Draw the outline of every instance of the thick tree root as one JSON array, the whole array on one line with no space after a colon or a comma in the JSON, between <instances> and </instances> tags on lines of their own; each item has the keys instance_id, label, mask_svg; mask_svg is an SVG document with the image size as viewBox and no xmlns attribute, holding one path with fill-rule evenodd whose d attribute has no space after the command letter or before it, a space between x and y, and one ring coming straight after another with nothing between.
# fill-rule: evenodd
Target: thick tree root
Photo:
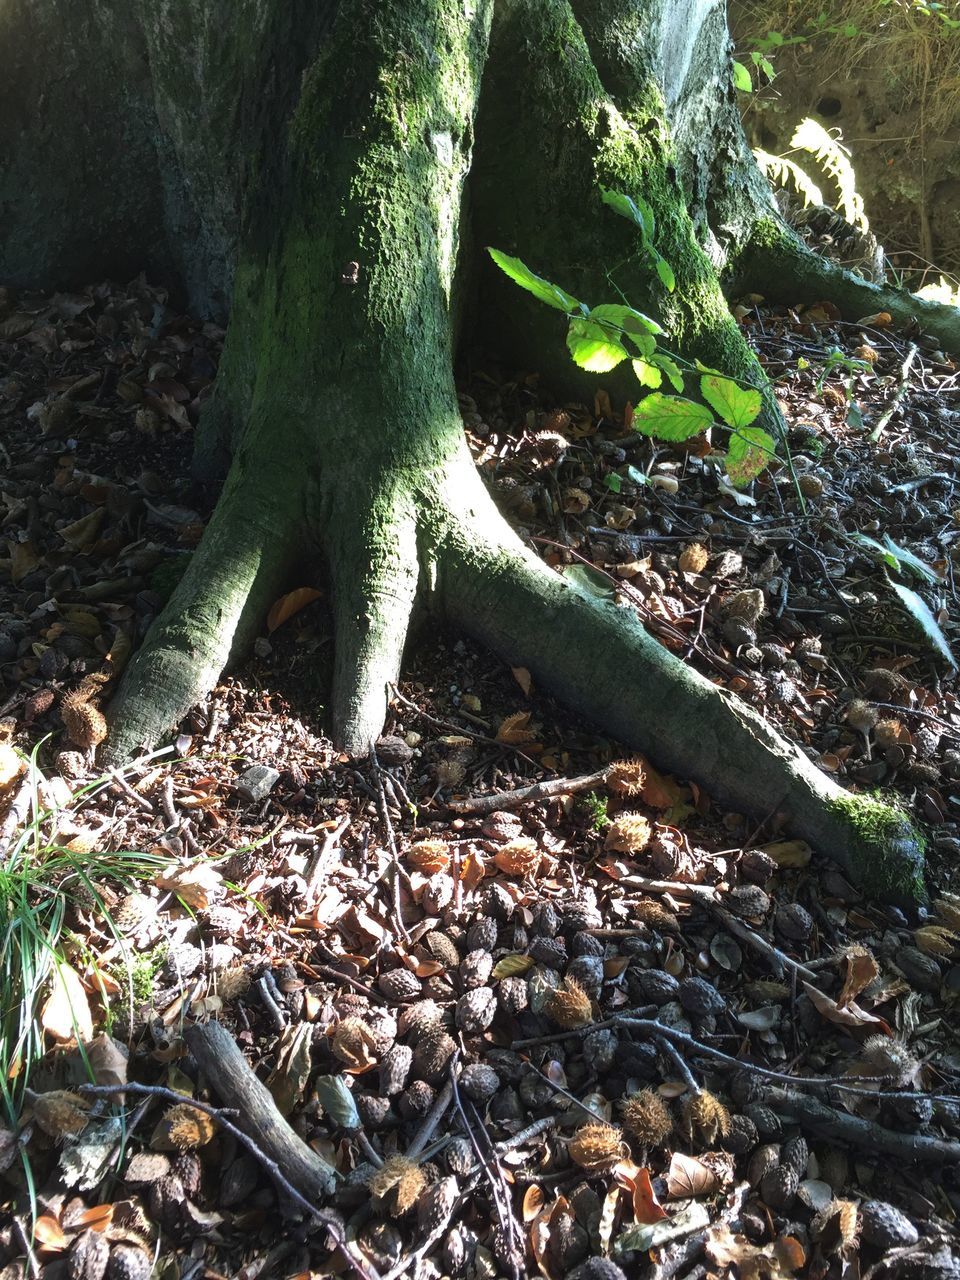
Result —
<instances>
[{"instance_id":1,"label":"thick tree root","mask_svg":"<svg viewBox=\"0 0 960 1280\"><path fill-rule=\"evenodd\" d=\"M812 251L783 223L772 217L758 221L746 246L731 265L727 287L730 294L757 292L769 301L787 303L810 303L823 300L832 301L849 321L886 311L900 328L915 322L928 334L936 338L946 353L960 353L960 309L922 299L906 291L868 282Z\"/></svg>"},{"instance_id":2,"label":"thick tree root","mask_svg":"<svg viewBox=\"0 0 960 1280\"><path fill-rule=\"evenodd\" d=\"M232 658L248 649L271 603L282 593L297 548L297 507L282 490L271 504L263 495L267 487L243 482L243 463L237 460L198 551L193 556L186 573L125 673L109 713L110 732L102 755L106 764L122 763L161 742L180 719L210 691ZM280 510L286 497L287 512Z\"/></svg>"},{"instance_id":3,"label":"thick tree root","mask_svg":"<svg viewBox=\"0 0 960 1280\"><path fill-rule=\"evenodd\" d=\"M923 844L920 836L897 810L873 800L851 796L818 769L750 707L674 657L644 630L634 611L596 597L545 566L477 503L468 519L453 527L443 560L442 593L446 610L459 624L512 665L527 666L538 683L617 738L675 773L701 782L717 800L761 817L779 814L789 829L835 859L857 882L878 895L909 903L923 898Z\"/></svg>"}]
</instances>

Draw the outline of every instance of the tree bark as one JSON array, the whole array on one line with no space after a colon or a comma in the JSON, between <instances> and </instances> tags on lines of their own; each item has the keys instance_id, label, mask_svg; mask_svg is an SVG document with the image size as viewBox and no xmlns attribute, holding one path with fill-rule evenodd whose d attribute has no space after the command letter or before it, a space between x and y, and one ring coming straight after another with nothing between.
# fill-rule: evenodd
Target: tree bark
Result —
<instances>
[{"instance_id":1,"label":"tree bark","mask_svg":"<svg viewBox=\"0 0 960 1280\"><path fill-rule=\"evenodd\" d=\"M151 150L144 197L111 226L116 235L165 227L167 251L195 302L210 313L230 302L230 325L216 389L198 432L198 470L207 477L226 475L221 499L186 575L124 676L113 706L107 754L115 762L154 745L249 644L270 602L293 581L322 574L333 588L336 652L332 710L334 738L345 751L364 752L383 726L388 685L397 679L411 613L418 602L470 632L627 744L703 784L730 805L766 816L773 810L871 887L905 901L922 894L920 839L899 812L842 791L750 709L686 667L644 632L633 612L594 599L545 566L508 529L475 471L463 438L452 373L456 318L474 272L459 239L464 182L477 240L514 252L592 304L626 298L661 318L681 356L762 386L759 368L725 307L719 276L775 215L737 124L722 12L705 0L498 0L428 0L326 0L303 11L274 0L139 0L110 53L119 78L102 100L126 116L132 147ZM487 270L481 306L514 357L565 387L572 371L553 317ZM674 269L678 287L670 294L637 250L637 233L600 204L598 184L642 196L657 214L657 247ZM117 0L91 0L88 35L74 76L85 79L104 49ZM12 213L5 240L24 276L23 226L34 205L8 184ZM56 69L42 60L31 81L24 62L17 72L38 107L57 87ZM34 22L80 21L62 0L38 0ZM19 141L12 166L42 190L37 161ZM43 274L62 265L56 253L38 252ZM40 226L55 241L63 220ZM771 396L767 424L780 425ZM92 224L104 213L81 205ZM26 22L25 0L10 10Z\"/></svg>"}]
</instances>

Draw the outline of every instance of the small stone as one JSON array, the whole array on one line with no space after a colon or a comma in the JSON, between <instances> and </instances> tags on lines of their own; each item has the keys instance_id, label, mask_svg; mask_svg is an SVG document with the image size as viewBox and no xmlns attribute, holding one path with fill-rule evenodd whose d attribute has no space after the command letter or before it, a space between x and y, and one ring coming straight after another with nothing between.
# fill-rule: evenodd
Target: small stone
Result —
<instances>
[{"instance_id":1,"label":"small stone","mask_svg":"<svg viewBox=\"0 0 960 1280\"><path fill-rule=\"evenodd\" d=\"M281 777L279 771L269 766L261 765L254 765L245 770L238 779L236 783L236 789L241 796L251 803L256 804L266 800Z\"/></svg>"}]
</instances>

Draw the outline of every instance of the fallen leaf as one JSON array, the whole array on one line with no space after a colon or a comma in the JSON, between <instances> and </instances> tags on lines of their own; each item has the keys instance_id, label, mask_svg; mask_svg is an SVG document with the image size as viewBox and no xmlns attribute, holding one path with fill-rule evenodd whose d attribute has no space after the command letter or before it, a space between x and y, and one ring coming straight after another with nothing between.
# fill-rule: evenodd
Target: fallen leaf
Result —
<instances>
[{"instance_id":1,"label":"fallen leaf","mask_svg":"<svg viewBox=\"0 0 960 1280\"><path fill-rule=\"evenodd\" d=\"M674 1198L690 1198L713 1193L720 1187L720 1181L714 1172L698 1160L678 1152L674 1151L666 1177L667 1185L670 1196Z\"/></svg>"},{"instance_id":2,"label":"fallen leaf","mask_svg":"<svg viewBox=\"0 0 960 1280\"><path fill-rule=\"evenodd\" d=\"M849 1005L879 975L879 967L875 959L869 952L858 948L847 953L846 960L846 972L842 988L837 998L837 1006L842 1009Z\"/></svg>"},{"instance_id":3,"label":"fallen leaf","mask_svg":"<svg viewBox=\"0 0 960 1280\"><path fill-rule=\"evenodd\" d=\"M321 597L323 593L314 587L301 587L283 595L272 606L267 616L266 623L267 631L271 634L297 613Z\"/></svg>"},{"instance_id":4,"label":"fallen leaf","mask_svg":"<svg viewBox=\"0 0 960 1280\"><path fill-rule=\"evenodd\" d=\"M62 962L56 965L51 981L51 990L41 1013L41 1024L44 1031L57 1041L63 1043L75 1040L85 1044L93 1038L93 1022L86 992L79 976L70 965Z\"/></svg>"},{"instance_id":5,"label":"fallen leaf","mask_svg":"<svg viewBox=\"0 0 960 1280\"><path fill-rule=\"evenodd\" d=\"M97 1085L121 1085L127 1083L128 1057L116 1040L105 1033L100 1033L91 1042L87 1048L87 1056Z\"/></svg>"},{"instance_id":6,"label":"fallen leaf","mask_svg":"<svg viewBox=\"0 0 960 1280\"><path fill-rule=\"evenodd\" d=\"M808 843L802 840L789 840L770 843L761 847L762 851L774 860L779 867L794 868L801 868L808 865L812 856L812 848Z\"/></svg>"},{"instance_id":7,"label":"fallen leaf","mask_svg":"<svg viewBox=\"0 0 960 1280\"><path fill-rule=\"evenodd\" d=\"M851 1000L843 1009L831 998L804 981L803 987L820 1014L828 1021L836 1025L851 1027L876 1026L885 1034L892 1037L894 1033L886 1021L864 1010Z\"/></svg>"},{"instance_id":8,"label":"fallen leaf","mask_svg":"<svg viewBox=\"0 0 960 1280\"><path fill-rule=\"evenodd\" d=\"M156 884L161 888L174 893L189 907L196 910L204 910L216 899L220 897L223 891L223 875L209 862L201 861L157 876Z\"/></svg>"},{"instance_id":9,"label":"fallen leaf","mask_svg":"<svg viewBox=\"0 0 960 1280\"><path fill-rule=\"evenodd\" d=\"M50 1215L40 1215L34 1225L34 1242L45 1248L59 1250L66 1248L70 1242L69 1238L65 1235L58 1221Z\"/></svg>"},{"instance_id":10,"label":"fallen leaf","mask_svg":"<svg viewBox=\"0 0 960 1280\"><path fill-rule=\"evenodd\" d=\"M525 695L529 697L532 687L532 677L530 671L524 667L512 667L511 670L514 677Z\"/></svg>"}]
</instances>

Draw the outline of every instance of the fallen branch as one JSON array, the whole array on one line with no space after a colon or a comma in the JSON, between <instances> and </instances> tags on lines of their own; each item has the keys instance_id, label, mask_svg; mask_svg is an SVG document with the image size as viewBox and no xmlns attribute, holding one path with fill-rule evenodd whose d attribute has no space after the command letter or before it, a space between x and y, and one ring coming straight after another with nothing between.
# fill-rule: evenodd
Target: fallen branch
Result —
<instances>
[{"instance_id":1,"label":"fallen branch","mask_svg":"<svg viewBox=\"0 0 960 1280\"><path fill-rule=\"evenodd\" d=\"M960 1163L960 1143L913 1133L898 1133L868 1120L835 1110L817 1099L805 1096L789 1089L774 1089L768 1097L771 1105L817 1137L833 1142L842 1142L872 1151L917 1163ZM899 1096L895 1093L881 1096Z\"/></svg>"},{"instance_id":2,"label":"fallen branch","mask_svg":"<svg viewBox=\"0 0 960 1280\"><path fill-rule=\"evenodd\" d=\"M604 785L609 770L604 769L594 773L574 778L553 778L509 791L503 791L488 795L451 800L446 807L457 814L484 815L492 812L515 809L526 803L559 795L574 794Z\"/></svg>"}]
</instances>

